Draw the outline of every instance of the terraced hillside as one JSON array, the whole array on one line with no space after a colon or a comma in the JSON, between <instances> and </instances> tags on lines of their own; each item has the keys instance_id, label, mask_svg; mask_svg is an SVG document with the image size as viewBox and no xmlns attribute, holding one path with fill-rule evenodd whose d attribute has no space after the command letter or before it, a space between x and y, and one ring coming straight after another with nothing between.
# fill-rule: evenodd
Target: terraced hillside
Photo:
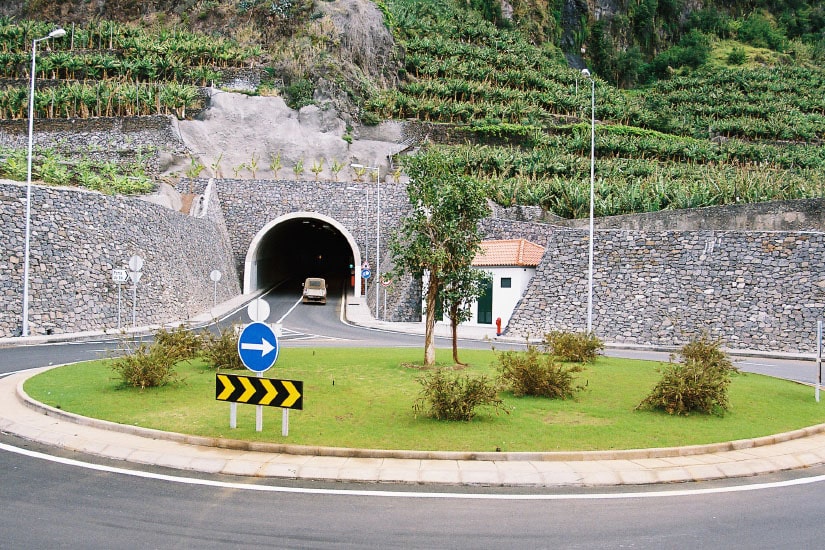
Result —
<instances>
[{"instance_id":1,"label":"terraced hillside","mask_svg":"<svg viewBox=\"0 0 825 550\"><path fill-rule=\"evenodd\" d=\"M513 14L505 14L499 1L385 0L376 3L395 42L393 55L387 55L375 32L362 34L365 9L376 7L364 0L311 3L257 2L201 4L196 17L155 18L152 25L94 19L79 20L64 39L42 43L38 59L36 107L38 118L167 115L186 118L203 106L198 86L225 80L226 71L254 69L264 78L252 93L283 94L294 108L314 102L326 108L331 98L345 98L346 140L358 139L358 125L410 119L436 125L429 138L461 160L466 174L486 181L490 197L502 204L539 205L566 218L586 215L589 200L591 99L595 100L597 215L823 196L825 105L824 37L818 11L804 2L808 18L734 9L714 17L707 9L656 15L671 25L634 57L628 57L642 34L640 13L626 13L635 30L618 53L604 50L608 41L590 12L581 15L588 25L565 28L560 6L550 2L551 13L526 0L512 2ZM6 17L0 25L0 119L25 119L30 39L48 34L52 24ZM113 173L124 183L112 192L139 191L151 183L138 167L91 166L75 175L76 160L60 159L60 151L37 151L36 175L47 182L66 180L96 188ZM22 151L0 151L0 176L20 179ZM333 32L335 19L349 22L358 43ZM587 63L596 74L591 98L591 83L574 64ZM215 22L209 34L191 31L206 22ZM231 29L217 23L243 20L248 23ZM181 14L179 3L169 1L170 14ZM583 53L572 57L568 37ZM143 184L127 186L136 176Z\"/></svg>"}]
</instances>

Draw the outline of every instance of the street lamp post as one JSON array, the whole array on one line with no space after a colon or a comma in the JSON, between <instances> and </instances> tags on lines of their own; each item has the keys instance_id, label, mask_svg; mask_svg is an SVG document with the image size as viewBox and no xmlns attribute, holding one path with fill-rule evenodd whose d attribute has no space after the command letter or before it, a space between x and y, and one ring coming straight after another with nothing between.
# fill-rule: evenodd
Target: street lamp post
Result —
<instances>
[{"instance_id":1,"label":"street lamp post","mask_svg":"<svg viewBox=\"0 0 825 550\"><path fill-rule=\"evenodd\" d=\"M366 169L372 171L376 177L377 190L376 197L377 206L376 229L376 253L374 275L376 282L375 286L376 290L375 301L375 318L379 320L380 285L378 284L380 281L380 211L381 207L380 200L380 169L376 166L366 166L359 164L350 164L351 167L359 169Z\"/></svg>"},{"instance_id":2,"label":"street lamp post","mask_svg":"<svg viewBox=\"0 0 825 550\"><path fill-rule=\"evenodd\" d=\"M590 193L589 216L589 245L588 268L588 294L587 317L587 331L588 335L592 334L593 285L594 234L594 202L595 198L594 183L595 153L595 81L587 68L582 69L582 75L591 81L591 147L590 170Z\"/></svg>"},{"instance_id":3,"label":"street lamp post","mask_svg":"<svg viewBox=\"0 0 825 550\"><path fill-rule=\"evenodd\" d=\"M22 324L21 336L25 337L29 335L29 278L31 227L31 192L33 137L34 105L36 62L36 51L37 43L52 38L59 38L65 36L66 31L60 27L51 32L45 37L33 40L32 45L29 102L28 139L27 166L27 187L26 194L24 258Z\"/></svg>"}]
</instances>

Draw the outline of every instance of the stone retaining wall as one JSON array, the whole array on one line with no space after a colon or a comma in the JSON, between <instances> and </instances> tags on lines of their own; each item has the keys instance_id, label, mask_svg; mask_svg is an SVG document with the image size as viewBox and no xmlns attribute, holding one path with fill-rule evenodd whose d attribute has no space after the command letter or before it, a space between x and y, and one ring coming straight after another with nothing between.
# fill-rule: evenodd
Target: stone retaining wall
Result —
<instances>
[{"instance_id":1,"label":"stone retaining wall","mask_svg":"<svg viewBox=\"0 0 825 550\"><path fill-rule=\"evenodd\" d=\"M221 224L220 209L203 218L194 218L135 198L107 195L73 189L32 186L32 194L29 331L32 335L118 328L118 286L112 280L112 268L125 268L130 257L136 254L145 258L143 273L137 288L136 321L139 326L182 320L207 310L212 306L214 287L208 273L218 268L224 276L218 286L218 301L238 295L240 290L225 229ZM0 309L0 337L19 335L22 325L22 302L26 185L0 182L0 216L4 237L0 243L0 292L4 307ZM121 321L123 326L131 326L132 296L130 283L121 287Z\"/></svg>"},{"instance_id":2,"label":"stone retaining wall","mask_svg":"<svg viewBox=\"0 0 825 550\"><path fill-rule=\"evenodd\" d=\"M594 274L593 331L606 342L676 347L706 333L731 348L789 352L814 352L817 320L825 314L825 235L820 232L647 231L624 231L598 230L594 242ZM551 232L544 257L529 288L516 309L506 332L510 335L541 337L550 330L580 331L586 328L588 249L588 230L560 230Z\"/></svg>"}]
</instances>

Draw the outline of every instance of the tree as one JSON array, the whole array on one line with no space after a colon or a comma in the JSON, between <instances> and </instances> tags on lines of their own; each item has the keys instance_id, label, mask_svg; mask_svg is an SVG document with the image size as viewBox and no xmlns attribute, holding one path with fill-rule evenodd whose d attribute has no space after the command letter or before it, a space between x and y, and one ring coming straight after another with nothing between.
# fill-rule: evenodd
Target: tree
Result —
<instances>
[{"instance_id":1,"label":"tree","mask_svg":"<svg viewBox=\"0 0 825 550\"><path fill-rule=\"evenodd\" d=\"M462 269L468 269L480 245L481 235L478 225L479 220L488 215L489 209L482 183L465 175L461 168L461 161L442 149L431 147L405 159L405 168L410 180L407 191L412 210L391 237L389 246L397 271L420 279L428 274L425 292L425 367L432 367L435 363L434 329L438 294L445 282L452 281ZM465 286L455 286L466 290Z\"/></svg>"},{"instance_id":2,"label":"tree","mask_svg":"<svg viewBox=\"0 0 825 550\"><path fill-rule=\"evenodd\" d=\"M469 320L472 316L471 305L483 293L486 283L490 277L488 273L471 267L467 265L444 275L444 286L442 290L443 305L451 323L452 348L454 364L464 365L458 358L457 333L457 327L461 322Z\"/></svg>"}]
</instances>

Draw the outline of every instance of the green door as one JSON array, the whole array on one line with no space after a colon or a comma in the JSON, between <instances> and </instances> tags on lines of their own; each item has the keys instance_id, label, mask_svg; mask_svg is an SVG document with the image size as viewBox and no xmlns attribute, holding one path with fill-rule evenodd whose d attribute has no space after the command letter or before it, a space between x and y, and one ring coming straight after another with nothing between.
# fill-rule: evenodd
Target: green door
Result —
<instances>
[{"instance_id":1,"label":"green door","mask_svg":"<svg viewBox=\"0 0 825 550\"><path fill-rule=\"evenodd\" d=\"M492 280L488 279L485 284L482 294L479 296L477 304L477 316L479 324L492 324L493 318L492 310L493 300L493 284Z\"/></svg>"}]
</instances>

